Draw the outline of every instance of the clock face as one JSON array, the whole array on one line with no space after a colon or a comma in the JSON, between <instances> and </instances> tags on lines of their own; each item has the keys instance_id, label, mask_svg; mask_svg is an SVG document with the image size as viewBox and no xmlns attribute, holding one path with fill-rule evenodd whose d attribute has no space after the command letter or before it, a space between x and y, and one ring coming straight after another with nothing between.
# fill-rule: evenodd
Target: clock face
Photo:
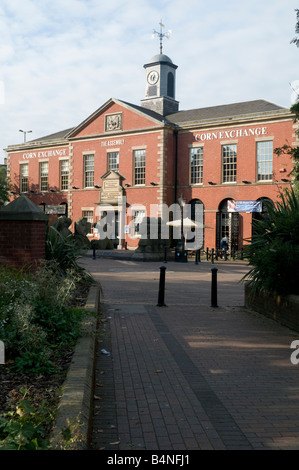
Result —
<instances>
[{"instance_id":1,"label":"clock face","mask_svg":"<svg viewBox=\"0 0 299 470\"><path fill-rule=\"evenodd\" d=\"M156 84L159 78L159 76L158 72L154 70L149 73L147 77L148 83L152 85Z\"/></svg>"}]
</instances>

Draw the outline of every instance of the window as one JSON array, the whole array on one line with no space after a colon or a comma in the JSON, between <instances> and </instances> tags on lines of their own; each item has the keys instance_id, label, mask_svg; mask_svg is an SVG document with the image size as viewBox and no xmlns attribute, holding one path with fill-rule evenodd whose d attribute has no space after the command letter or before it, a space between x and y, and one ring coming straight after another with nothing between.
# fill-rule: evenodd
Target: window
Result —
<instances>
[{"instance_id":1,"label":"window","mask_svg":"<svg viewBox=\"0 0 299 470\"><path fill-rule=\"evenodd\" d=\"M93 226L93 211L91 210L82 210L82 217L87 219L87 222L91 223Z\"/></svg>"},{"instance_id":2,"label":"window","mask_svg":"<svg viewBox=\"0 0 299 470\"><path fill-rule=\"evenodd\" d=\"M108 170L112 170L117 171L119 170L119 152L110 152L107 154L108 162Z\"/></svg>"},{"instance_id":3,"label":"window","mask_svg":"<svg viewBox=\"0 0 299 470\"><path fill-rule=\"evenodd\" d=\"M69 161L67 160L61 160L60 163L60 189L63 190L68 190L69 180Z\"/></svg>"},{"instance_id":4,"label":"window","mask_svg":"<svg viewBox=\"0 0 299 470\"><path fill-rule=\"evenodd\" d=\"M134 184L137 185L145 184L145 150L138 150L134 151Z\"/></svg>"},{"instance_id":5,"label":"window","mask_svg":"<svg viewBox=\"0 0 299 470\"><path fill-rule=\"evenodd\" d=\"M235 182L236 181L237 169L237 145L235 144L232 144L228 145L224 145L222 148L222 157L223 179L223 183L231 182Z\"/></svg>"},{"instance_id":6,"label":"window","mask_svg":"<svg viewBox=\"0 0 299 470\"><path fill-rule=\"evenodd\" d=\"M20 191L21 193L26 192L28 192L29 188L29 183L28 179L29 173L29 165L27 164L24 164L20 165Z\"/></svg>"},{"instance_id":7,"label":"window","mask_svg":"<svg viewBox=\"0 0 299 470\"><path fill-rule=\"evenodd\" d=\"M90 155L85 155L84 158L84 187L93 187L94 185L94 155L92 154Z\"/></svg>"},{"instance_id":8,"label":"window","mask_svg":"<svg viewBox=\"0 0 299 470\"><path fill-rule=\"evenodd\" d=\"M192 148L190 152L190 156L191 178L191 184L195 184L202 183L203 179L203 148L201 147L199 148Z\"/></svg>"},{"instance_id":9,"label":"window","mask_svg":"<svg viewBox=\"0 0 299 470\"><path fill-rule=\"evenodd\" d=\"M47 191L48 189L48 162L40 162L40 191Z\"/></svg>"},{"instance_id":10,"label":"window","mask_svg":"<svg viewBox=\"0 0 299 470\"><path fill-rule=\"evenodd\" d=\"M273 141L263 141L261 142L257 142L257 177L258 181L263 181L272 180L273 158Z\"/></svg>"},{"instance_id":11,"label":"window","mask_svg":"<svg viewBox=\"0 0 299 470\"><path fill-rule=\"evenodd\" d=\"M142 224L143 219L145 216L145 210L133 210L132 212L133 216L133 220L132 235L134 237L139 236L140 226L141 222Z\"/></svg>"}]
</instances>

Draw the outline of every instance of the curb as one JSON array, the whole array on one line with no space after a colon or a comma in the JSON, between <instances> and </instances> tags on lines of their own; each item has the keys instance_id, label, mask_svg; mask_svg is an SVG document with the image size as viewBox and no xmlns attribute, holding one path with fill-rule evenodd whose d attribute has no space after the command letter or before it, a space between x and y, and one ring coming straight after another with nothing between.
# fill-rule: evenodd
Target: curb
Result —
<instances>
[{"instance_id":1,"label":"curb","mask_svg":"<svg viewBox=\"0 0 299 470\"><path fill-rule=\"evenodd\" d=\"M91 286L85 307L90 313L82 323L81 335L75 347L73 356L67 376L62 388L62 397L59 404L50 442L52 450L87 450L89 446L94 384L94 370L96 345L97 315L91 314L94 312L98 313L100 297L100 285L97 283ZM64 439L63 434L67 428L69 438Z\"/></svg>"}]
</instances>

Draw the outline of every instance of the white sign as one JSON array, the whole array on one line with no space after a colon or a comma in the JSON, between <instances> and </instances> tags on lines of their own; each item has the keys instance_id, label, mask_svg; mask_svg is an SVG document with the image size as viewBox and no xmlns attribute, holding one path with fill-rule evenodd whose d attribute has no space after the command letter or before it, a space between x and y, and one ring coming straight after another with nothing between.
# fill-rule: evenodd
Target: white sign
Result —
<instances>
[{"instance_id":1,"label":"white sign","mask_svg":"<svg viewBox=\"0 0 299 470\"><path fill-rule=\"evenodd\" d=\"M105 141L101 142L101 145L102 147L111 146L123 145L125 141L124 139L115 139L117 140L113 140Z\"/></svg>"},{"instance_id":2,"label":"white sign","mask_svg":"<svg viewBox=\"0 0 299 470\"><path fill-rule=\"evenodd\" d=\"M239 129L235 129L224 131L208 132L195 135L195 141L207 141L217 139L232 139L241 137L258 136L262 136L267 135L267 127L255 127L257 128L242 129L244 128Z\"/></svg>"},{"instance_id":3,"label":"white sign","mask_svg":"<svg viewBox=\"0 0 299 470\"><path fill-rule=\"evenodd\" d=\"M67 149L53 149L55 150L50 150L35 152L31 152L23 154L23 159L40 158L44 158L52 156L67 156Z\"/></svg>"}]
</instances>

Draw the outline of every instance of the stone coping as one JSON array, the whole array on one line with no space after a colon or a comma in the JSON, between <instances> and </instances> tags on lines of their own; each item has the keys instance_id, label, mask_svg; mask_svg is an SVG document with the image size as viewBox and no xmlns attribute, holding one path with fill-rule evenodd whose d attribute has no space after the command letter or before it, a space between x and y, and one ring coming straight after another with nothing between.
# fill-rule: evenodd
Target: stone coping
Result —
<instances>
[{"instance_id":1,"label":"stone coping","mask_svg":"<svg viewBox=\"0 0 299 470\"><path fill-rule=\"evenodd\" d=\"M94 313L98 314L100 294L100 285L97 283L91 286L85 307L90 313L82 323L81 335L76 345L67 376L62 388L62 397L59 404L55 421L55 425L50 440L52 450L87 450L89 445L94 385L94 370L96 346L97 317ZM71 431L71 438L70 442L66 442L63 438L63 432L66 428Z\"/></svg>"}]
</instances>

